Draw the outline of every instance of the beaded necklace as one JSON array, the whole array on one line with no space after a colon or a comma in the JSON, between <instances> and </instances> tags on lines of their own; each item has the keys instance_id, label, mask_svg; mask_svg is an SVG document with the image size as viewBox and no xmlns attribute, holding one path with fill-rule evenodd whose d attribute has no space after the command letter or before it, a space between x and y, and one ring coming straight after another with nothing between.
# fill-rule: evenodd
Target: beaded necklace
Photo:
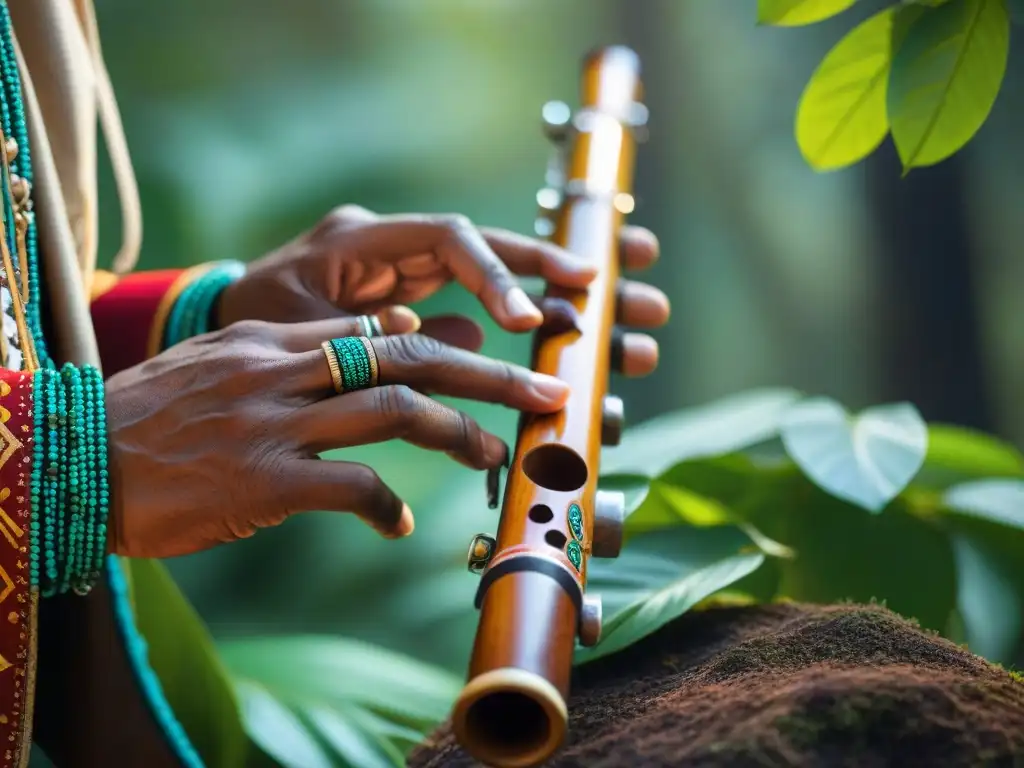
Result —
<instances>
[{"instance_id":1,"label":"beaded necklace","mask_svg":"<svg viewBox=\"0 0 1024 768\"><path fill-rule=\"evenodd\" d=\"M3 226L10 263L5 259L0 297L2 303L3 341L6 348L3 363L9 367L29 370L39 365L50 368L55 367L46 352L42 331L38 237L31 201L32 165L19 68L15 52L10 14L5 0L0 0L0 126L4 140L0 155L4 168L4 180L0 184L3 200ZM24 331L18 328L20 318L24 324Z\"/></svg>"}]
</instances>

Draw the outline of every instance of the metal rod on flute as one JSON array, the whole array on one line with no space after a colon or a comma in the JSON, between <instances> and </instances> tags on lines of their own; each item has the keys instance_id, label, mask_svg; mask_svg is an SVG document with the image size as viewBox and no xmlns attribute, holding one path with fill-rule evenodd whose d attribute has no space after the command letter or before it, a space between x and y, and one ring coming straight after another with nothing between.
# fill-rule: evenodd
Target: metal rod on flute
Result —
<instances>
[{"instance_id":1,"label":"metal rod on flute","mask_svg":"<svg viewBox=\"0 0 1024 768\"><path fill-rule=\"evenodd\" d=\"M600 637L601 599L585 592L588 557L617 557L622 541L625 504L622 494L597 490L601 445L617 444L623 423L622 402L608 393L609 375L616 362L613 354L616 289L619 276L618 234L625 215L633 210L632 186L636 140L646 125L638 56L626 47L606 47L589 55L583 65L580 109L573 117L564 105L545 106L545 127L557 150L544 189L537 197L545 214L538 223L538 233L599 265L599 275L586 290L547 289L547 295L570 301L579 313L575 329L539 332L534 343L533 369L558 377L572 385L566 407L556 414L524 416L507 480L496 539L482 533L474 539L469 552L469 570L482 575L475 602L480 616L466 684L453 709L453 728L458 741L477 760L497 768L522 768L541 764L560 748L568 729L567 700L575 645L594 645Z\"/></svg>"}]
</instances>

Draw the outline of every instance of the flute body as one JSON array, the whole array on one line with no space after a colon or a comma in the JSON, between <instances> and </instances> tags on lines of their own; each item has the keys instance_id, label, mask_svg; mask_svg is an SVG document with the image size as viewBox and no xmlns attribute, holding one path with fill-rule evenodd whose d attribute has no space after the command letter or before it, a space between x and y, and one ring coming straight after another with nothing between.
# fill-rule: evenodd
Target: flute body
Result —
<instances>
[{"instance_id":1,"label":"flute body","mask_svg":"<svg viewBox=\"0 0 1024 768\"><path fill-rule=\"evenodd\" d=\"M625 504L621 494L597 490L601 445L617 443L623 425L622 402L607 392L613 361L613 337L619 269L618 236L624 216L633 209L632 186L636 136L647 120L642 104L638 56L627 48L613 47L598 50L585 59L581 81L581 109L570 118L567 106L546 106L547 129L556 146L556 159L549 168L548 186L538 197L546 214L537 230L559 245L598 264L598 276L584 291L547 287L547 295L570 301L578 312L576 327L555 333L539 331L534 344L533 369L569 382L572 391L564 408L555 414L523 416L509 473L496 538L478 534L469 550L470 570L482 575L476 598L480 616L466 685L453 710L453 729L462 746L480 761L498 768L520 768L541 764L561 746L567 733L567 701L575 644L594 645L600 637L600 598L585 593L588 557L616 557L621 547Z\"/></svg>"}]
</instances>

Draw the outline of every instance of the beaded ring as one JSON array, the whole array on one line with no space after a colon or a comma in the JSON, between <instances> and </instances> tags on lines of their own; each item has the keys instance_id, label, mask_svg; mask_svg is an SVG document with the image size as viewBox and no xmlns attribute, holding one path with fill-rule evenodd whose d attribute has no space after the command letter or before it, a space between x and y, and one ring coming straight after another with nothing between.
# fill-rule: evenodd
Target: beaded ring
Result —
<instances>
[{"instance_id":1,"label":"beaded ring","mask_svg":"<svg viewBox=\"0 0 1024 768\"><path fill-rule=\"evenodd\" d=\"M376 315L361 315L356 318L363 332L363 336L370 338L377 336L384 336L384 331L382 325L379 319Z\"/></svg>"},{"instance_id":2,"label":"beaded ring","mask_svg":"<svg viewBox=\"0 0 1024 768\"><path fill-rule=\"evenodd\" d=\"M378 385L379 377L379 369L377 357L369 338L364 336L338 338L325 342L321 346L326 356L335 390L339 394L370 388Z\"/></svg>"}]
</instances>

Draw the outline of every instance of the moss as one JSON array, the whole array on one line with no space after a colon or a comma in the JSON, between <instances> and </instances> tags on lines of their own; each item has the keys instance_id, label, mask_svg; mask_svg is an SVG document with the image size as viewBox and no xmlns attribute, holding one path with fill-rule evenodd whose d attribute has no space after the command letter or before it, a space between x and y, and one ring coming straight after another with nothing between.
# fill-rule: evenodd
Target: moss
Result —
<instances>
[{"instance_id":1,"label":"moss","mask_svg":"<svg viewBox=\"0 0 1024 768\"><path fill-rule=\"evenodd\" d=\"M688 614L632 648L578 670L573 689L570 742L549 765L560 767L612 768L790 766L971 766L1024 764L1024 688L1021 676L998 668L940 638L924 632L879 605L848 605L825 607L780 604L760 607L721 607ZM466 768L475 764L454 744L449 730L442 728L431 748L423 747L409 759L413 768Z\"/></svg>"}]
</instances>

